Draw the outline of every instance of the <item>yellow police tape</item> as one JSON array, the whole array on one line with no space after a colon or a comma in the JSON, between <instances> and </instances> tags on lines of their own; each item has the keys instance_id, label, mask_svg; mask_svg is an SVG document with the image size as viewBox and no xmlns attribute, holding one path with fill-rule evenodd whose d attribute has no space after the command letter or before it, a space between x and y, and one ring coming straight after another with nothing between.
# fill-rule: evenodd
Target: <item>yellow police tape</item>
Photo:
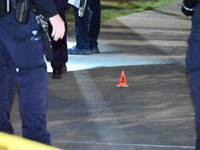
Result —
<instances>
[{"instance_id":1,"label":"yellow police tape","mask_svg":"<svg viewBox=\"0 0 200 150\"><path fill-rule=\"evenodd\" d=\"M0 132L0 150L61 150L61 149L46 145L47 144L44 144L30 140L23 138L8 134Z\"/></svg>"}]
</instances>

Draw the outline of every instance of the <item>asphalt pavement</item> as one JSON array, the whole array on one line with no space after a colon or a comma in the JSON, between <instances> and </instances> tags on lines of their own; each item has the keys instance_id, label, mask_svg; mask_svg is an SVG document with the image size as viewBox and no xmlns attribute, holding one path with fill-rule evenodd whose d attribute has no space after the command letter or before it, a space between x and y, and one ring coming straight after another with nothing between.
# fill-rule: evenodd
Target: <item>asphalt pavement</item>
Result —
<instances>
[{"instance_id":1,"label":"asphalt pavement","mask_svg":"<svg viewBox=\"0 0 200 150\"><path fill-rule=\"evenodd\" d=\"M53 146L67 150L194 150L195 141L196 135L194 121L194 110L188 80L188 75L185 66L185 55L187 47L187 38L189 34L191 21L189 17L185 17L180 10L182 0L179 0L166 6L109 20L101 25L101 30L99 40L99 48L102 53L85 56L81 55L69 55L68 71L61 80L55 80L51 78L51 73L49 73L49 96L47 117L48 123L48 129L51 133ZM15 134L21 136L21 121L19 116L18 97L17 92L12 110L11 118L15 130ZM117 87L120 77L121 71L125 71L128 87ZM73 45L75 41L74 37L69 37L68 43L69 47ZM49 65L48 70L52 71Z\"/></svg>"}]
</instances>

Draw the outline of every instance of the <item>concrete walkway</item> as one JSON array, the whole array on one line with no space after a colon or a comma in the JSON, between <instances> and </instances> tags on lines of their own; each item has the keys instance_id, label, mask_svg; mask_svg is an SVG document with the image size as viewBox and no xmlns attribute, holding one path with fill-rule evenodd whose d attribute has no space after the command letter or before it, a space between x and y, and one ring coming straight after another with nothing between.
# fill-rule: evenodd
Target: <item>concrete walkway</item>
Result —
<instances>
[{"instance_id":1,"label":"concrete walkway","mask_svg":"<svg viewBox=\"0 0 200 150\"><path fill-rule=\"evenodd\" d=\"M110 20L102 24L99 42L99 46L101 53L87 56L81 56L69 55L69 61L67 64L69 71L61 80L52 80L49 74L49 97L48 112L47 116L48 120L48 128L52 135L52 145L67 150L194 150L195 140L196 136L194 126L194 112L188 81L187 73L185 69L185 54L187 45L186 41L190 30L190 18L184 16L180 10L182 0L178 1L163 7ZM17 95L12 110L12 120L17 135L21 135L21 123L18 112ZM123 88L116 86L119 81L120 74L123 69L125 71L127 80L129 87ZM72 36L68 41L70 46L75 41Z\"/></svg>"}]
</instances>

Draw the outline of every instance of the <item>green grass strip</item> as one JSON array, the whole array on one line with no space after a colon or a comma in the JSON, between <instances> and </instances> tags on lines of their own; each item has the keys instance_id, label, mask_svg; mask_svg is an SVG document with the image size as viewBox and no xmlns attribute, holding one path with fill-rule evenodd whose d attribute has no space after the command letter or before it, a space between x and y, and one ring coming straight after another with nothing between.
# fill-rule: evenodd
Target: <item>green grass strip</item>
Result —
<instances>
[{"instance_id":1,"label":"green grass strip","mask_svg":"<svg viewBox=\"0 0 200 150\"><path fill-rule=\"evenodd\" d=\"M172 2L174 2L177 0L134 0L126 2L126 0L124 0L125 2L107 1L102 0L101 3L102 8L101 13L101 22L104 22L110 19L119 17L131 14L138 12L140 12L152 9L158 7L163 6Z\"/></svg>"}]
</instances>

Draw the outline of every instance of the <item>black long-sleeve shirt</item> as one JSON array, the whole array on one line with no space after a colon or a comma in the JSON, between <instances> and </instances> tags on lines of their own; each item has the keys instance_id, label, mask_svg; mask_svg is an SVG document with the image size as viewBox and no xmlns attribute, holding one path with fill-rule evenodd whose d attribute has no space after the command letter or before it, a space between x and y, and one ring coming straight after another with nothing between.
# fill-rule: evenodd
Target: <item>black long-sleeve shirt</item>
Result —
<instances>
[{"instance_id":1,"label":"black long-sleeve shirt","mask_svg":"<svg viewBox=\"0 0 200 150\"><path fill-rule=\"evenodd\" d=\"M46 18L49 18L57 14L58 14L56 7L52 0L31 0L31 3L35 5L41 12Z\"/></svg>"}]
</instances>

